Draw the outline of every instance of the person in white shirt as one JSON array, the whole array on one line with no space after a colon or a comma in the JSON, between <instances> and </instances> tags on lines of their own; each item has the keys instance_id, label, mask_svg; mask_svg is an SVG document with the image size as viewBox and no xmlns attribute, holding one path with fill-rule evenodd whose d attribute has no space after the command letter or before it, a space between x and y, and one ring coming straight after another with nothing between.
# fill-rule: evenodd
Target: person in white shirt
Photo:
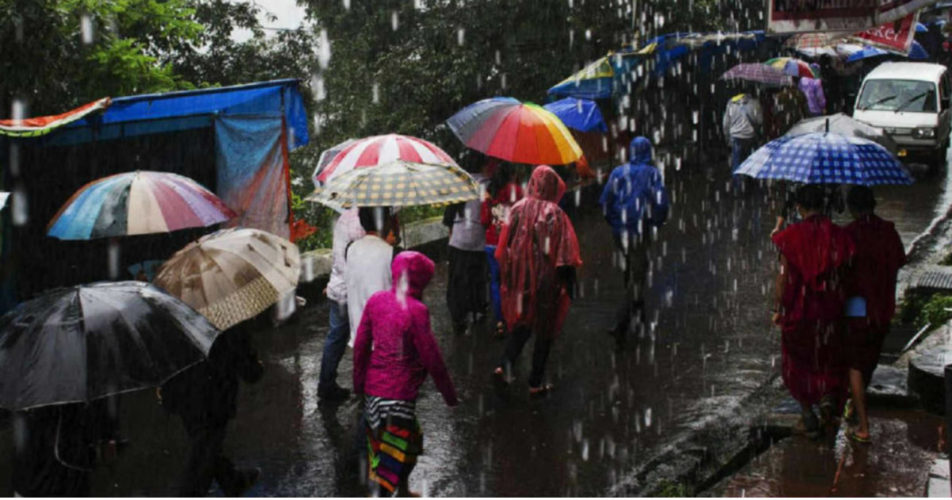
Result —
<instances>
[{"instance_id":1,"label":"person in white shirt","mask_svg":"<svg viewBox=\"0 0 952 500\"><path fill-rule=\"evenodd\" d=\"M341 401L349 397L350 391L339 386L336 381L338 366L345 352L350 331L347 302L347 287L345 279L346 274L344 252L349 244L364 236L365 232L360 223L357 207L344 212L334 224L332 254L332 270L325 292L328 299L329 311L329 331L323 349L318 387L318 397L323 400Z\"/></svg>"},{"instance_id":2,"label":"person in white shirt","mask_svg":"<svg viewBox=\"0 0 952 500\"><path fill-rule=\"evenodd\" d=\"M346 266L345 277L347 292L347 302L350 330L348 346L353 347L357 329L367 302L374 293L391 289L391 265L393 257L393 243L383 238L381 234L390 239L389 229L391 217L389 209L377 207L361 207L358 214L361 225L367 234L350 244L345 250Z\"/></svg>"}]
</instances>

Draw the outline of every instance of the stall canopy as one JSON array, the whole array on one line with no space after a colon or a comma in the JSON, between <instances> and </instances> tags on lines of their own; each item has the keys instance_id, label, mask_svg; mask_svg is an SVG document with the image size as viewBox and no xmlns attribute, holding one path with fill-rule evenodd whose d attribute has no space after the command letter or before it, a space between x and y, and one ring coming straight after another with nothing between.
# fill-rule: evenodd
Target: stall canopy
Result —
<instances>
[{"instance_id":1,"label":"stall canopy","mask_svg":"<svg viewBox=\"0 0 952 500\"><path fill-rule=\"evenodd\" d=\"M227 224L255 228L287 238L293 237L288 152L308 143L307 118L297 80L286 79L227 87L101 99L60 115L0 121L0 189L12 192L12 210L3 211L2 251L0 261L0 311L49 288L106 279L103 262L109 242L98 240L73 242L46 237L45 226L71 194L88 182L113 174L137 170L169 171L190 177L216 193L239 216ZM202 230L188 230L150 237L142 236L122 240L121 270L144 259L163 259L200 234Z\"/></svg>"},{"instance_id":2,"label":"stall canopy","mask_svg":"<svg viewBox=\"0 0 952 500\"><path fill-rule=\"evenodd\" d=\"M296 80L287 79L228 87L114 98L109 106L103 113L87 117L62 127L61 131L49 137L47 145L61 146L210 127L214 128L216 156L216 193L240 215L233 224L267 231L286 237L290 237L290 179L287 152L308 143L307 118Z\"/></svg>"}]
</instances>

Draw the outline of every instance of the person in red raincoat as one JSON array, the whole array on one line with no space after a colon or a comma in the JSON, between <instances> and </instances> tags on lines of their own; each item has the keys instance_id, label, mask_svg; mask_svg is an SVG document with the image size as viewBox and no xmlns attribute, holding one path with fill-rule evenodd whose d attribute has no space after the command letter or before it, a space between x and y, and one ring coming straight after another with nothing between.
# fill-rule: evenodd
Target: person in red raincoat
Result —
<instances>
[{"instance_id":1,"label":"person in red raincoat","mask_svg":"<svg viewBox=\"0 0 952 500\"><path fill-rule=\"evenodd\" d=\"M818 403L825 422L830 424L845 390L846 370L844 359L844 334L843 313L846 296L842 281L846 266L854 253L854 245L846 230L833 224L829 217L822 214L824 199L823 189L815 185L804 185L796 192L797 206L803 221L792 225L771 237L780 252L780 271L776 283L776 309L773 320L782 328L782 378L790 393L801 405L804 431L816 437L821 425L811 407Z\"/></svg>"},{"instance_id":2,"label":"person in red raincoat","mask_svg":"<svg viewBox=\"0 0 952 500\"><path fill-rule=\"evenodd\" d=\"M895 294L898 270L905 264L905 252L901 239L892 222L881 219L873 213L876 202L871 190L863 186L854 186L847 195L847 205L855 220L846 227L856 245L856 253L852 261L846 284L849 297L863 297L865 308L865 316L848 313L847 351L849 355L849 379L853 405L858 421L858 427L848 434L852 439L862 442L868 441L870 436L865 400L865 390L878 363L884 338L888 334L890 322L895 312Z\"/></svg>"},{"instance_id":3,"label":"person in red raincoat","mask_svg":"<svg viewBox=\"0 0 952 500\"><path fill-rule=\"evenodd\" d=\"M578 242L572 223L558 205L566 189L565 184L552 168L542 165L534 170L527 187L527 196L511 208L508 223L503 226L495 256L500 265L502 306L503 315L511 333L503 357L494 373L497 379L503 382L507 380L505 370L516 362L521 351L531 335L535 335L532 369L529 379L530 395L544 394L551 387L542 383L545 365L553 341L560 331L574 293L575 269L582 264Z\"/></svg>"}]
</instances>

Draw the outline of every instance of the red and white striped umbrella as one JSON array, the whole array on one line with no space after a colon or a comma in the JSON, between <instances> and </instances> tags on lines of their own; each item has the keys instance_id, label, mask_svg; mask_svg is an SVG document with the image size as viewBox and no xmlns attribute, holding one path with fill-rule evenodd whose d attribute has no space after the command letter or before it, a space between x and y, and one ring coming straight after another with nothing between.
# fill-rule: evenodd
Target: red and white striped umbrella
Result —
<instances>
[{"instance_id":1,"label":"red and white striped umbrella","mask_svg":"<svg viewBox=\"0 0 952 500\"><path fill-rule=\"evenodd\" d=\"M322 168L315 172L314 177L315 184L323 186L336 176L358 168L372 167L389 163L399 160L417 163L442 164L458 165L444 150L429 142L415 137L393 134L363 138L352 142L342 149Z\"/></svg>"}]
</instances>

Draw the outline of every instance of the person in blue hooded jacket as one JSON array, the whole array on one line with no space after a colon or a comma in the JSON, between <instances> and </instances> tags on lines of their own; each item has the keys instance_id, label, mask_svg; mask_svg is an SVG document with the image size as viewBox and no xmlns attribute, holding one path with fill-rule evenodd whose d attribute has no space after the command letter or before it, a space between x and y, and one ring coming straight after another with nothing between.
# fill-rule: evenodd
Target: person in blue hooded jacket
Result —
<instances>
[{"instance_id":1,"label":"person in blue hooded jacket","mask_svg":"<svg viewBox=\"0 0 952 500\"><path fill-rule=\"evenodd\" d=\"M652 145L647 138L640 136L632 140L629 147L629 162L614 168L605 186L599 201L603 208L606 220L611 226L616 246L623 258L624 278L627 291L625 301L618 314L616 325L609 332L615 339L619 349L624 347L628 331L644 322L644 286L649 268L649 250L651 239L651 229L664 223L668 215L669 203L661 174L652 162Z\"/></svg>"}]
</instances>

